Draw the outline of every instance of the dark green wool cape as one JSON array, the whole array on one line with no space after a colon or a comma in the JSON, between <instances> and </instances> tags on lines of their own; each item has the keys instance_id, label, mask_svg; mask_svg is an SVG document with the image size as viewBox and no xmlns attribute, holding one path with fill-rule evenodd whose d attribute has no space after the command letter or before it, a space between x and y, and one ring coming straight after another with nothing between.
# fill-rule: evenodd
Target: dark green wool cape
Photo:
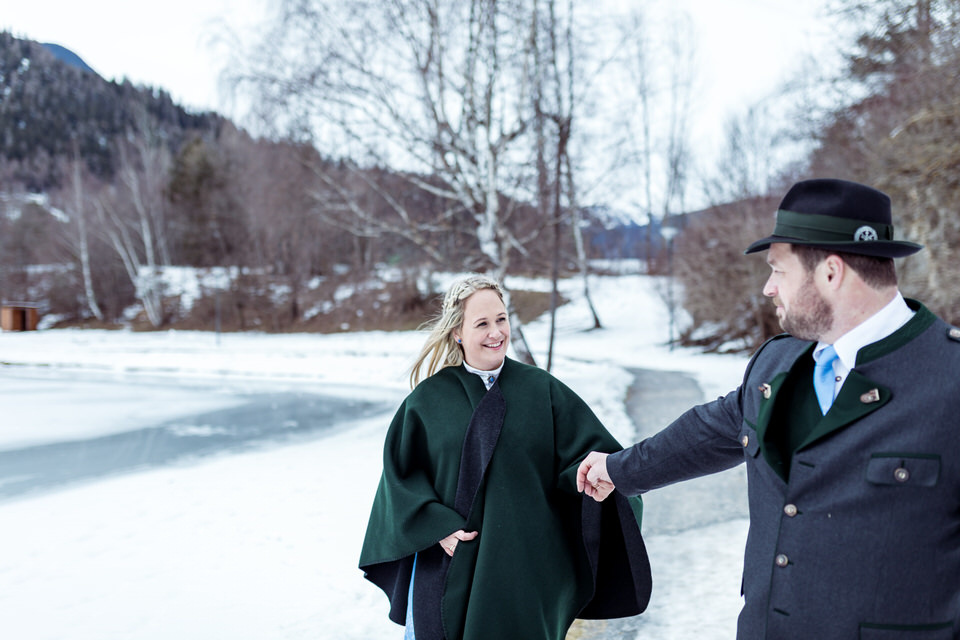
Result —
<instances>
[{"instance_id":1,"label":"dark green wool cape","mask_svg":"<svg viewBox=\"0 0 960 640\"><path fill-rule=\"evenodd\" d=\"M491 394L502 393L502 427L492 445L492 456L475 480L463 509L462 453L465 468L476 451L491 447L489 439L474 437L475 410L488 393L481 379L462 367L446 367L422 382L402 403L387 433L384 451L384 469L371 512L359 566L390 598L390 620L404 625L413 556L418 553L414 593L414 615L417 638L562 640L575 618L614 618L638 614L646 608L651 588L650 567L640 532L642 505L639 498L626 498L615 491L603 504L576 492L578 462L591 450L613 452L623 449L575 393L544 370L507 359ZM447 557L436 543L457 530L480 532L474 540L459 543L452 558Z\"/></svg>"}]
</instances>

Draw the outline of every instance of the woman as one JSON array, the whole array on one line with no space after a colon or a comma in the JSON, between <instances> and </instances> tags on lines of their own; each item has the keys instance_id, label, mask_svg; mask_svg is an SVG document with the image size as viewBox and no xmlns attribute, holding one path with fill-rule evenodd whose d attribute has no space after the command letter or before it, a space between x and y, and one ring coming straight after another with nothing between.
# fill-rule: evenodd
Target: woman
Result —
<instances>
[{"instance_id":1,"label":"woman","mask_svg":"<svg viewBox=\"0 0 960 640\"><path fill-rule=\"evenodd\" d=\"M577 463L591 450L614 452L622 448L577 395L546 371L505 358L511 330L500 286L488 277L473 275L454 283L445 296L442 309L411 372L412 391L397 412L386 436L383 473L372 510L360 559L365 576L384 590L391 601L390 619L407 627L407 638L562 640L575 618L607 618L634 615L645 609L650 593L649 565L640 532L641 502L618 495L614 504L597 503L576 493ZM428 377L420 383L420 371L426 363Z\"/></svg>"}]
</instances>

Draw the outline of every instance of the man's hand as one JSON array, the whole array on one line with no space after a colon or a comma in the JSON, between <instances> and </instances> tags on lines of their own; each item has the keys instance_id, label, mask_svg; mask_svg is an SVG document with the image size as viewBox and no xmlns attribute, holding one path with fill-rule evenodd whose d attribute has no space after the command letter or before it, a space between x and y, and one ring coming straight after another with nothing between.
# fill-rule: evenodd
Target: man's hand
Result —
<instances>
[{"instance_id":1,"label":"man's hand","mask_svg":"<svg viewBox=\"0 0 960 640\"><path fill-rule=\"evenodd\" d=\"M577 475L577 489L599 502L607 498L615 488L607 472L606 465L607 454L594 451L588 454L586 458L580 464Z\"/></svg>"}]
</instances>

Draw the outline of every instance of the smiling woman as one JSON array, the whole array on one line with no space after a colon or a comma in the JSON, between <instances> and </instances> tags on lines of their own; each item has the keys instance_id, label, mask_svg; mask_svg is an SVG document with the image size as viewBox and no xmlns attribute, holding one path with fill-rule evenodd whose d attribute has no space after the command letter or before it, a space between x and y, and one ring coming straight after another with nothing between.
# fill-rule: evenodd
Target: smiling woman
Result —
<instances>
[{"instance_id":1,"label":"smiling woman","mask_svg":"<svg viewBox=\"0 0 960 640\"><path fill-rule=\"evenodd\" d=\"M452 332L458 344L462 346L466 363L471 366L482 371L499 370L503 363L510 337L510 326L507 311L501 294L496 290L491 288L477 291L464 302L463 321L460 328Z\"/></svg>"},{"instance_id":2,"label":"smiling woman","mask_svg":"<svg viewBox=\"0 0 960 640\"><path fill-rule=\"evenodd\" d=\"M576 618L616 618L643 612L650 596L650 569L640 531L641 501L619 497L606 506L585 498L576 491L575 472L579 461L591 450L615 451L621 448L581 398L546 371L505 358L511 329L498 282L475 274L454 282L410 376L414 391L403 401L389 428L384 447L384 466L361 553L360 568L390 598L390 620L406 627L406 638L524 638L528 640L561 640ZM419 381L420 368L427 363L427 379Z\"/></svg>"}]
</instances>

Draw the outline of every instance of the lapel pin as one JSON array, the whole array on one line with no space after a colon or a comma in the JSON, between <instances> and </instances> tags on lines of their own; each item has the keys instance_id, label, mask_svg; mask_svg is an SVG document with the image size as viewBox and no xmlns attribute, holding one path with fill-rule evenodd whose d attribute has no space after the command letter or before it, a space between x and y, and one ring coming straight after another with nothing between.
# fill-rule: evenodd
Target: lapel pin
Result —
<instances>
[{"instance_id":1,"label":"lapel pin","mask_svg":"<svg viewBox=\"0 0 960 640\"><path fill-rule=\"evenodd\" d=\"M772 388L768 383L765 383L757 388L762 392L764 398L767 399L771 398Z\"/></svg>"},{"instance_id":2,"label":"lapel pin","mask_svg":"<svg viewBox=\"0 0 960 640\"><path fill-rule=\"evenodd\" d=\"M874 388L860 396L860 401L863 403L874 403L880 401L880 395L878 389Z\"/></svg>"}]
</instances>

